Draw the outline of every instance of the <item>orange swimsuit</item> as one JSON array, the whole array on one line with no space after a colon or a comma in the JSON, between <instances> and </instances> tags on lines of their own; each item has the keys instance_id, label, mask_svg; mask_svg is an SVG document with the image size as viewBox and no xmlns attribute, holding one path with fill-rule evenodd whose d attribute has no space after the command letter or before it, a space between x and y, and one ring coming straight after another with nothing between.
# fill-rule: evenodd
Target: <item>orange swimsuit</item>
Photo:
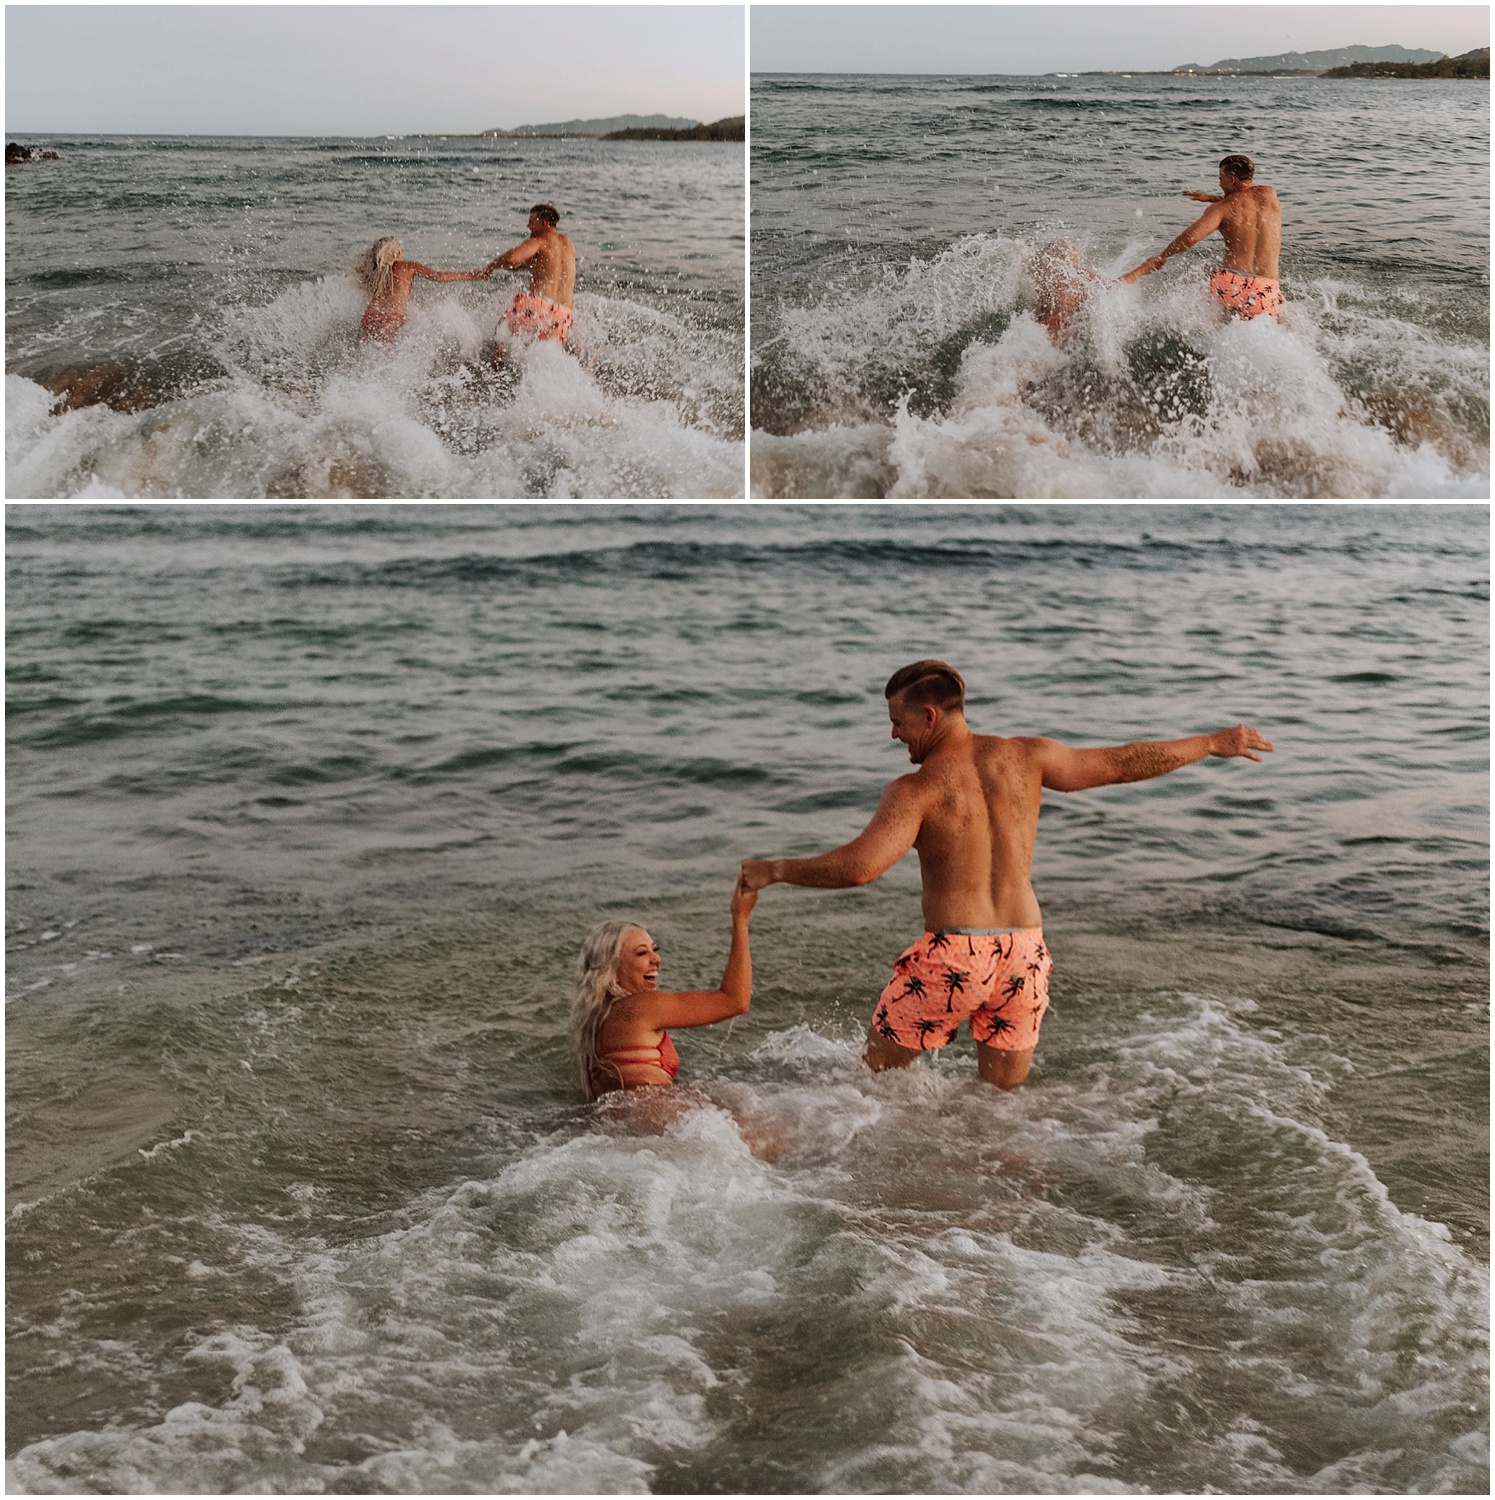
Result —
<instances>
[{"instance_id":1,"label":"orange swimsuit","mask_svg":"<svg viewBox=\"0 0 1495 1500\"><path fill-rule=\"evenodd\" d=\"M573 309L535 292L519 292L514 298L505 314L511 334L526 334L539 341L555 338L564 344L570 332L573 319Z\"/></svg>"},{"instance_id":2,"label":"orange swimsuit","mask_svg":"<svg viewBox=\"0 0 1495 1500\"><path fill-rule=\"evenodd\" d=\"M371 304L366 310L361 321L361 329L364 336L371 338L392 338L402 326L406 319L405 313L389 308Z\"/></svg>"},{"instance_id":3,"label":"orange swimsuit","mask_svg":"<svg viewBox=\"0 0 1495 1500\"><path fill-rule=\"evenodd\" d=\"M1211 272L1209 283L1210 290L1223 308L1241 318L1246 320L1265 315L1278 317L1284 304L1279 282L1275 279L1249 275L1224 269L1216 269Z\"/></svg>"},{"instance_id":4,"label":"orange swimsuit","mask_svg":"<svg viewBox=\"0 0 1495 1500\"><path fill-rule=\"evenodd\" d=\"M645 1065L658 1067L667 1073L672 1081L677 1077L680 1066L679 1055L666 1031L657 1045L626 1046L598 1052L598 1060L612 1063L619 1066L636 1065ZM644 1084L629 1085L618 1080L623 1088L636 1087L663 1086Z\"/></svg>"},{"instance_id":5,"label":"orange swimsuit","mask_svg":"<svg viewBox=\"0 0 1495 1500\"><path fill-rule=\"evenodd\" d=\"M953 1041L962 1022L969 1016L973 1037L981 1044L998 1050L1023 1051L1036 1047L1041 1020L1049 1004L1048 981L1053 962L1043 942L1041 927L1016 929L951 929L926 933L895 960L893 977L883 990L871 1022L877 1033L908 1049L933 1051Z\"/></svg>"}]
</instances>

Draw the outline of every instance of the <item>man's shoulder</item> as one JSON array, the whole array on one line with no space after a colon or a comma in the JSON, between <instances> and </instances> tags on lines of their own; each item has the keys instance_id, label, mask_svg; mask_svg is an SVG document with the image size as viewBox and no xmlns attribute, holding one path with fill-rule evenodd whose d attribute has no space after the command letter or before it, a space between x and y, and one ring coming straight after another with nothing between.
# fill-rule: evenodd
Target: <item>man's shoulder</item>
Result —
<instances>
[{"instance_id":1,"label":"man's shoulder","mask_svg":"<svg viewBox=\"0 0 1495 1500\"><path fill-rule=\"evenodd\" d=\"M927 774L926 766L921 766L917 769L899 776L890 781L884 789L883 796L908 799L921 797L931 785L932 778Z\"/></svg>"},{"instance_id":2,"label":"man's shoulder","mask_svg":"<svg viewBox=\"0 0 1495 1500\"><path fill-rule=\"evenodd\" d=\"M1040 752L1043 746L1051 742L1036 736L1015 736L975 735L978 754L1009 758L1024 758Z\"/></svg>"}]
</instances>

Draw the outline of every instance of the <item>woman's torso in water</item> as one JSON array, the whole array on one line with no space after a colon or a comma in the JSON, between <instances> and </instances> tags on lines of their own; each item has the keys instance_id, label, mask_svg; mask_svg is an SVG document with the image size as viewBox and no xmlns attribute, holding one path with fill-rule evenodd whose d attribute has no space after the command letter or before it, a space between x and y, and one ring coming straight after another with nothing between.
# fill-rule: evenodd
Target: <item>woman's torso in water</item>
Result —
<instances>
[{"instance_id":1,"label":"woman's torso in water","mask_svg":"<svg viewBox=\"0 0 1495 1500\"><path fill-rule=\"evenodd\" d=\"M672 1085L679 1070L679 1056L666 1030L643 1023L632 1014L632 1007L625 1001L615 1006L604 1019L597 1036L597 1060L593 1069L596 1092L601 1093L634 1088Z\"/></svg>"}]
</instances>

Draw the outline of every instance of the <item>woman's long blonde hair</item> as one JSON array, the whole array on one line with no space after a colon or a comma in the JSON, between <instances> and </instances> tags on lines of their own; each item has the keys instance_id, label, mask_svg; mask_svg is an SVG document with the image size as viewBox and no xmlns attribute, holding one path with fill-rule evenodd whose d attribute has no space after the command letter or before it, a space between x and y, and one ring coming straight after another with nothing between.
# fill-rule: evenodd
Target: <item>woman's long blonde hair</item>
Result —
<instances>
[{"instance_id":1,"label":"woman's long blonde hair","mask_svg":"<svg viewBox=\"0 0 1495 1500\"><path fill-rule=\"evenodd\" d=\"M394 236L385 236L376 240L355 264L355 271L360 282L373 301L387 295L392 285L392 266L401 259L401 246Z\"/></svg>"},{"instance_id":2,"label":"woman's long blonde hair","mask_svg":"<svg viewBox=\"0 0 1495 1500\"><path fill-rule=\"evenodd\" d=\"M621 1070L597 1056L597 1036L612 1004L626 996L617 976L626 934L641 927L637 922L615 919L598 924L587 935L578 958L570 1015L571 1042L583 1090L588 1100L596 1099L595 1074L600 1069L610 1069L621 1080Z\"/></svg>"}]
</instances>

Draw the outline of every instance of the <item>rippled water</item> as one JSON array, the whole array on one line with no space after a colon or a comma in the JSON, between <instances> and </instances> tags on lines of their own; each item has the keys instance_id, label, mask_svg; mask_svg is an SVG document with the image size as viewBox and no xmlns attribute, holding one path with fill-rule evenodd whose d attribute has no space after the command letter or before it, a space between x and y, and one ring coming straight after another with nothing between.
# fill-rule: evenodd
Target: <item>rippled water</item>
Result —
<instances>
[{"instance_id":1,"label":"rippled water","mask_svg":"<svg viewBox=\"0 0 1495 1500\"><path fill-rule=\"evenodd\" d=\"M738 145L450 139L356 140L53 138L63 160L11 168L7 176L7 492L13 496L171 497L592 496L730 496L741 492L743 305L742 149ZM397 233L407 256L442 270L474 269L524 238L529 205L554 200L579 253L574 359L537 347L504 379L489 370L495 323L524 279L500 273L491 283L417 284L397 349L367 347L357 335L364 299L347 268L377 235ZM52 412L45 385L69 371L116 370L113 387L149 409Z\"/></svg>"},{"instance_id":2,"label":"rippled water","mask_svg":"<svg viewBox=\"0 0 1495 1500\"><path fill-rule=\"evenodd\" d=\"M933 78L760 75L752 85L753 487L762 496L1411 497L1488 494L1489 98L1486 84L1302 79ZM1059 352L1033 320L1028 256L1055 235L1076 241L1088 266L1113 278L1160 249L1202 212L1180 189L1216 191L1215 163L1243 150L1283 202L1282 284L1290 306L1287 325L1219 323L1205 292L1207 267L1221 263L1217 237L1132 288L1112 284L1094 293L1071 348Z\"/></svg>"},{"instance_id":3,"label":"rippled water","mask_svg":"<svg viewBox=\"0 0 1495 1500\"><path fill-rule=\"evenodd\" d=\"M1488 514L1470 508L11 509L8 517L7 1474L13 1491L506 1492L1487 1492ZM857 1058L876 991L920 919L912 860L860 892L768 891L753 918L757 987L749 1016L677 1038L701 1104L663 1134L578 1101L564 1041L566 975L584 929L603 915L635 913L662 941L666 984L716 980L736 859L825 848L858 830L903 760L888 738L880 684L896 665L945 654L968 674L976 727L1100 743L1255 722L1279 745L1265 765L1207 762L1153 783L1050 799L1034 874L1058 967L1032 1080L1012 1096L977 1084L967 1044L900 1075L867 1075ZM744 1142L767 1131L786 1149L765 1163Z\"/></svg>"}]
</instances>

